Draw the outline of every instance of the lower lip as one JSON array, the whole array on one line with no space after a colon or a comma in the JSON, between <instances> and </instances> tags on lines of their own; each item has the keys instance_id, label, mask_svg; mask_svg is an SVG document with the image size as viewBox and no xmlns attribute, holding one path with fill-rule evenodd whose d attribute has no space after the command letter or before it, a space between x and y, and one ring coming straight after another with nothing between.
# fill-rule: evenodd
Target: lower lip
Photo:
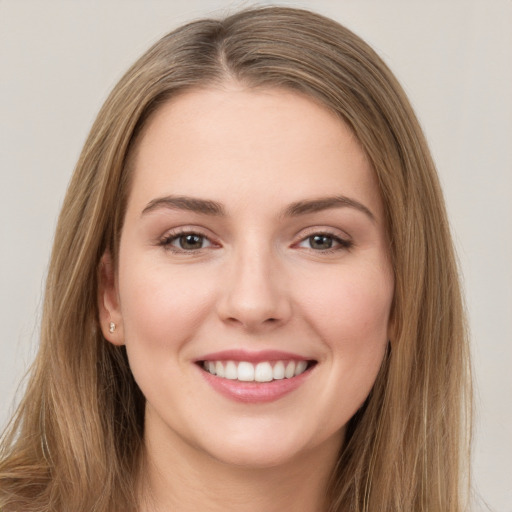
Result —
<instances>
[{"instance_id":1,"label":"lower lip","mask_svg":"<svg viewBox=\"0 0 512 512\"><path fill-rule=\"evenodd\" d=\"M236 380L232 380L215 376L200 368L199 370L207 382L215 391L232 400L245 403L266 403L276 401L292 392L304 383L311 373L312 368L309 368L303 373L298 376L287 379L276 380L269 382L244 382Z\"/></svg>"}]
</instances>

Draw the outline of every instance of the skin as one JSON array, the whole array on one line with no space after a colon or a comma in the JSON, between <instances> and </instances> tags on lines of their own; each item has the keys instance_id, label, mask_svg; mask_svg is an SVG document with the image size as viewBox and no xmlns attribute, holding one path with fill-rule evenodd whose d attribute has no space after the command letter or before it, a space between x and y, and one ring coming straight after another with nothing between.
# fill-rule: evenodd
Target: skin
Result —
<instances>
[{"instance_id":1,"label":"skin","mask_svg":"<svg viewBox=\"0 0 512 512\"><path fill-rule=\"evenodd\" d=\"M103 255L100 312L105 338L115 344L125 344L133 374L147 400L145 431L146 463L145 497L141 510L294 510L318 512L324 508L325 487L343 440L346 425L370 392L387 346L390 311L394 286L384 222L383 207L372 168L351 131L332 113L305 96L285 90L250 90L232 82L220 87L186 92L166 103L150 118L133 155L134 176L121 238L118 268L113 270L109 254ZM209 353L228 349L289 351L317 362L301 386L280 399L266 403L240 403L218 393L205 380L195 360ZM225 215L214 215L153 204L169 194L220 202ZM340 195L365 208L345 203L295 215L282 214L293 203L315 200ZM183 231L200 234L199 249L182 249L179 236ZM325 244L315 245L311 236L323 233ZM110 320L118 326L112 334L107 330Z\"/></svg>"}]
</instances>

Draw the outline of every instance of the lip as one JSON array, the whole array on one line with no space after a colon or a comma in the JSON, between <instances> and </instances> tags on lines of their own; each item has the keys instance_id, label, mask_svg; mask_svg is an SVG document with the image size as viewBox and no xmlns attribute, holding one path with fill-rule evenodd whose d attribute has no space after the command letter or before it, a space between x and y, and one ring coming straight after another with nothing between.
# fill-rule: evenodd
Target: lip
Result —
<instances>
[{"instance_id":1,"label":"lip","mask_svg":"<svg viewBox=\"0 0 512 512\"><path fill-rule=\"evenodd\" d=\"M316 364L312 365L298 376L267 382L244 382L224 378L213 375L203 369L200 364L204 361L226 361L230 360L238 362L245 361L253 363L289 360L302 361L312 361L312 359L294 353L271 350L254 352L241 350L227 350L209 354L195 360L196 366L208 385L223 396L234 401L248 404L267 403L276 401L291 393L306 382Z\"/></svg>"},{"instance_id":2,"label":"lip","mask_svg":"<svg viewBox=\"0 0 512 512\"><path fill-rule=\"evenodd\" d=\"M239 362L244 361L255 363L267 361L292 360L300 361L305 360L307 361L312 359L294 353L274 350L254 351L249 351L237 349L231 349L208 354L198 358L193 362L212 361L230 360Z\"/></svg>"}]
</instances>

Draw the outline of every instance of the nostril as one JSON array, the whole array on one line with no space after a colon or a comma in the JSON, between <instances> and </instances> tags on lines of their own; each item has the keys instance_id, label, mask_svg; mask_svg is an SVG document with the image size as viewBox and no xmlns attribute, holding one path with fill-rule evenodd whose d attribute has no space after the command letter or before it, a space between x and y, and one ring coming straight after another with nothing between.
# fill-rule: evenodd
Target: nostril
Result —
<instances>
[{"instance_id":1,"label":"nostril","mask_svg":"<svg viewBox=\"0 0 512 512\"><path fill-rule=\"evenodd\" d=\"M232 316L225 319L226 322L233 325L239 325L251 330L255 328L266 326L270 326L279 324L280 319L275 317L270 317L265 319L251 318L247 315L245 317L241 315L240 317L236 317Z\"/></svg>"}]
</instances>

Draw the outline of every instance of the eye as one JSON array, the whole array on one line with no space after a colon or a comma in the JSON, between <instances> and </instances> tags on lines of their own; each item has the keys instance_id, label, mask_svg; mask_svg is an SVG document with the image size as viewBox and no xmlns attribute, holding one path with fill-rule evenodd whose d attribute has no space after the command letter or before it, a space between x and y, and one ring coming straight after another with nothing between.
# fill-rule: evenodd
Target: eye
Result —
<instances>
[{"instance_id":1,"label":"eye","mask_svg":"<svg viewBox=\"0 0 512 512\"><path fill-rule=\"evenodd\" d=\"M184 250L195 250L203 248L209 242L206 238L200 235L196 234L183 234L173 240L173 245L177 246Z\"/></svg>"},{"instance_id":2,"label":"eye","mask_svg":"<svg viewBox=\"0 0 512 512\"><path fill-rule=\"evenodd\" d=\"M308 237L307 241L309 244L310 248L314 249L321 250L331 249L334 242L333 237L320 234L319 234Z\"/></svg>"},{"instance_id":3,"label":"eye","mask_svg":"<svg viewBox=\"0 0 512 512\"><path fill-rule=\"evenodd\" d=\"M191 252L198 251L205 248L210 247L214 244L210 241L206 236L192 232L185 232L187 233L169 234L163 239L161 241L160 245L176 252Z\"/></svg>"},{"instance_id":4,"label":"eye","mask_svg":"<svg viewBox=\"0 0 512 512\"><path fill-rule=\"evenodd\" d=\"M338 250L347 249L352 246L352 242L331 234L325 233L315 233L302 240L297 246L321 252L330 252Z\"/></svg>"}]
</instances>

